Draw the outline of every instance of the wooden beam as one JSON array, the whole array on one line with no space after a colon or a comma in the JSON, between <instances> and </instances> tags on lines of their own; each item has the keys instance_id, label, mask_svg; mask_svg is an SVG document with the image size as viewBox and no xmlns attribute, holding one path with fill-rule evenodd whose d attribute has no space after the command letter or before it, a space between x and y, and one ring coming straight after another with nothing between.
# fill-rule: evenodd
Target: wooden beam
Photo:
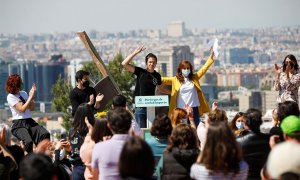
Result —
<instances>
[{"instance_id":1,"label":"wooden beam","mask_svg":"<svg viewBox=\"0 0 300 180\"><path fill-rule=\"evenodd\" d=\"M83 32L77 32L77 34L80 38L81 40L84 44L86 48L89 52L91 56L93 61L96 65L97 68L103 76L103 78L109 76L112 82L112 83L115 87L117 91L121 94L121 92L119 88L109 72L101 58L98 53L96 49L88 36L85 31L81 31Z\"/></svg>"}]
</instances>

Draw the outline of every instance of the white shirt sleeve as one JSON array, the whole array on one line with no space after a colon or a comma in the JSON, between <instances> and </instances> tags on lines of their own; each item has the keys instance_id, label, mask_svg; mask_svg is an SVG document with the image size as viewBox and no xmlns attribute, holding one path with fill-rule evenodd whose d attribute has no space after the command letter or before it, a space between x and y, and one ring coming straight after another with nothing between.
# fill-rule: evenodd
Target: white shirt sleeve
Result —
<instances>
[{"instance_id":1,"label":"white shirt sleeve","mask_svg":"<svg viewBox=\"0 0 300 180\"><path fill-rule=\"evenodd\" d=\"M19 99L19 98L12 94L8 94L7 99L7 103L8 101L9 106L13 107L18 103L22 101Z\"/></svg>"}]
</instances>

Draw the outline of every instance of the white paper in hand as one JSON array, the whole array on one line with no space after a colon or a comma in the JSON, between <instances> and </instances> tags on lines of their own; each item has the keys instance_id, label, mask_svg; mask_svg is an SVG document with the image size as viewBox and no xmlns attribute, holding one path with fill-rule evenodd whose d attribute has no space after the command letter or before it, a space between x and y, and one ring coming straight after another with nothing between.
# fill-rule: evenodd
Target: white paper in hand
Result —
<instances>
[{"instance_id":1,"label":"white paper in hand","mask_svg":"<svg viewBox=\"0 0 300 180\"><path fill-rule=\"evenodd\" d=\"M208 46L209 48L213 48L213 50L215 58L217 58L219 56L218 47L219 49L218 40L216 37L215 39L213 39L208 42Z\"/></svg>"}]
</instances>

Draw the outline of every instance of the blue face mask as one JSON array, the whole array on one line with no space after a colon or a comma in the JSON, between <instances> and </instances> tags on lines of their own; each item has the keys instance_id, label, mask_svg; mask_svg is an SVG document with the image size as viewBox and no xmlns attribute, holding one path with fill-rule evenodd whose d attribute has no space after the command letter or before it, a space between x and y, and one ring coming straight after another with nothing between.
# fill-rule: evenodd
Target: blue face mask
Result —
<instances>
[{"instance_id":1,"label":"blue face mask","mask_svg":"<svg viewBox=\"0 0 300 180\"><path fill-rule=\"evenodd\" d=\"M240 129L244 128L244 123L242 122L236 122L236 126L239 130Z\"/></svg>"},{"instance_id":2,"label":"blue face mask","mask_svg":"<svg viewBox=\"0 0 300 180\"><path fill-rule=\"evenodd\" d=\"M183 69L181 70L184 77L188 77L188 76L190 73L190 69Z\"/></svg>"}]
</instances>

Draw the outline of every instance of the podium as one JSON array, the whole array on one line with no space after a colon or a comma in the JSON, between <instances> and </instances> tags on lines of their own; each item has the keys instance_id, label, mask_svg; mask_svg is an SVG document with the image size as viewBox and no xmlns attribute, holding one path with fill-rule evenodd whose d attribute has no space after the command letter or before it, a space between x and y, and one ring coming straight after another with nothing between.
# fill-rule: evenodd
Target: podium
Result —
<instances>
[{"instance_id":1,"label":"podium","mask_svg":"<svg viewBox=\"0 0 300 180\"><path fill-rule=\"evenodd\" d=\"M169 106L169 102L168 95L158 95L156 96L135 96L135 107L146 107L147 109L147 128L150 128L155 117L155 107L158 107Z\"/></svg>"}]
</instances>

